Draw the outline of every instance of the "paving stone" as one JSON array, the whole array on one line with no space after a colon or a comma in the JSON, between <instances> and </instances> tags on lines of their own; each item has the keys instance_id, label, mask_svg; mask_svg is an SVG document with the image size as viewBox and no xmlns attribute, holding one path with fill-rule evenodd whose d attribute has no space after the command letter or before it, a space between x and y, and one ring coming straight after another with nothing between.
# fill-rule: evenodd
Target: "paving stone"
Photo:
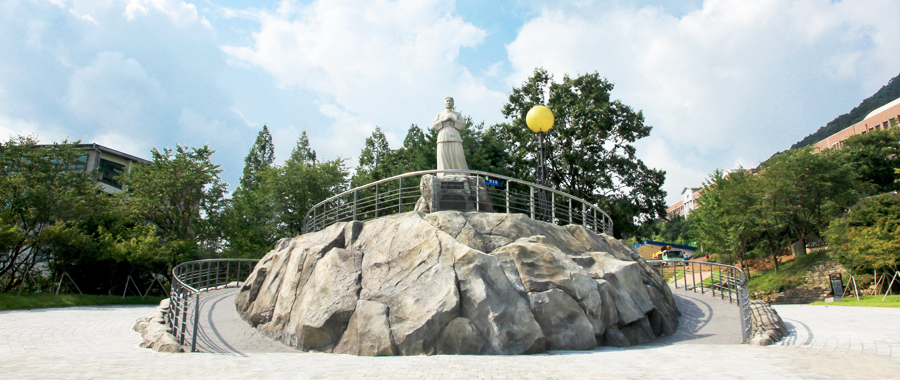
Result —
<instances>
[{"instance_id":1,"label":"paving stone","mask_svg":"<svg viewBox=\"0 0 900 380\"><path fill-rule=\"evenodd\" d=\"M900 336L896 322L900 317L900 310L878 311L854 308L776 305L776 310L794 329L784 345L755 347L733 343L702 343L705 336L629 348L602 348L586 352L566 351L524 356L461 356L445 355L402 357L362 357L316 353L288 352L258 352L267 349L251 343L254 333L239 330L237 334L245 339L228 344L238 352L229 352L219 343L210 342L210 348L218 346L219 353L167 354L139 348L140 335L131 330L135 319L150 312L152 306L82 307L0 312L0 378L23 379L149 379L172 378L209 379L532 379L682 379L715 378L765 379L778 378L801 379L900 378ZM229 316L226 295L210 292L202 301L221 337L229 322L216 316ZM695 306L701 313L686 316L697 323L699 335L711 333L702 324L716 326L720 306L701 298ZM834 359L814 351L839 348L839 339L846 339L846 350L855 349L857 341L863 348L859 356ZM683 303L695 295L678 290L674 295ZM866 320L863 325L852 324L857 320Z\"/></svg>"}]
</instances>

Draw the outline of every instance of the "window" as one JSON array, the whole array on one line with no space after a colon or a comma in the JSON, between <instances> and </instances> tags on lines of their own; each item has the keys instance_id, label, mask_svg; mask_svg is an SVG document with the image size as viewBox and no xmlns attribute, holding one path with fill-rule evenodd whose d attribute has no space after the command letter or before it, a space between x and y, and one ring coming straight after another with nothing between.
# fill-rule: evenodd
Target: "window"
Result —
<instances>
[{"instance_id":1,"label":"window","mask_svg":"<svg viewBox=\"0 0 900 380\"><path fill-rule=\"evenodd\" d=\"M121 189L121 185L116 178L124 171L124 165L109 161L101 158L100 161L98 171L100 175L99 181L113 187Z\"/></svg>"},{"instance_id":2,"label":"window","mask_svg":"<svg viewBox=\"0 0 900 380\"><path fill-rule=\"evenodd\" d=\"M86 171L88 156L84 155L77 158L74 163L70 164L71 165L66 166L66 170L75 171Z\"/></svg>"}]
</instances>

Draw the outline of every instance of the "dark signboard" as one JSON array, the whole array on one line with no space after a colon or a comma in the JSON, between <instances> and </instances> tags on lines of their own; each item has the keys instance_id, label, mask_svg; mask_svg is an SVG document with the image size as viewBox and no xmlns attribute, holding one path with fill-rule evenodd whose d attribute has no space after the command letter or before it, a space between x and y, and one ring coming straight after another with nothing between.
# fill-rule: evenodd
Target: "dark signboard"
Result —
<instances>
[{"instance_id":1,"label":"dark signboard","mask_svg":"<svg viewBox=\"0 0 900 380\"><path fill-rule=\"evenodd\" d=\"M844 291L842 277L840 273L829 274L829 277L832 289L832 295L839 297L843 295Z\"/></svg>"}]
</instances>

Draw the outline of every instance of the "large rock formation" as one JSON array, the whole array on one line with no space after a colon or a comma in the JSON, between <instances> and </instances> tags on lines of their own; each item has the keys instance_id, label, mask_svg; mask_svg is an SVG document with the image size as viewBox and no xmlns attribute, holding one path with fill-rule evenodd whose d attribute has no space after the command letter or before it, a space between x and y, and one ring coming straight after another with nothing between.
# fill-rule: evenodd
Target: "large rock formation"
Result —
<instances>
[{"instance_id":1,"label":"large rock formation","mask_svg":"<svg viewBox=\"0 0 900 380\"><path fill-rule=\"evenodd\" d=\"M647 342L676 331L678 312L666 282L633 250L619 241L576 225L563 227L533 220L520 214L445 211L428 214L413 212L362 222L337 223L321 231L279 241L274 249L261 259L239 292L235 303L241 316L265 335L298 349L361 355L485 354L518 354L560 350L586 350L600 345L625 346Z\"/></svg>"}]
</instances>

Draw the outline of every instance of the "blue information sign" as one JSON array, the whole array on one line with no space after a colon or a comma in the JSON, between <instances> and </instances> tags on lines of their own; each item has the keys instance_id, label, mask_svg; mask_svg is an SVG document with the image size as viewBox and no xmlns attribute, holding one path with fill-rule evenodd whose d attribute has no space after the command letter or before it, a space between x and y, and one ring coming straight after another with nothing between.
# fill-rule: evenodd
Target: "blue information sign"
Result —
<instances>
[{"instance_id":1,"label":"blue information sign","mask_svg":"<svg viewBox=\"0 0 900 380\"><path fill-rule=\"evenodd\" d=\"M488 177L489 178L486 178L484 182L485 184L497 187L501 187L504 185L503 184L502 180Z\"/></svg>"}]
</instances>

